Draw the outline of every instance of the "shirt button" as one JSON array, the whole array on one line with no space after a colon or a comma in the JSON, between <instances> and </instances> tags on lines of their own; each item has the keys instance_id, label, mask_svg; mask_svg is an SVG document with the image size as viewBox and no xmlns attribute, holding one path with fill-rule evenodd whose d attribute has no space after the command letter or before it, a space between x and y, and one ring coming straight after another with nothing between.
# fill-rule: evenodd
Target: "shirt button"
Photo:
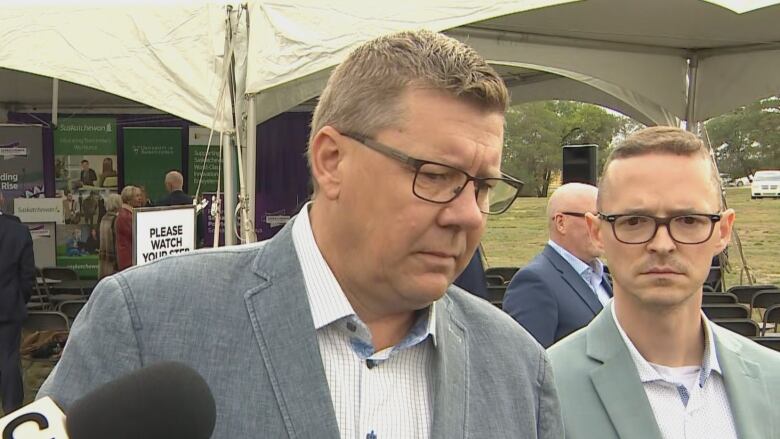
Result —
<instances>
[{"instance_id":1,"label":"shirt button","mask_svg":"<svg viewBox=\"0 0 780 439\"><path fill-rule=\"evenodd\" d=\"M355 332L357 328L355 324L352 322L347 322L346 324L346 328L351 332Z\"/></svg>"}]
</instances>

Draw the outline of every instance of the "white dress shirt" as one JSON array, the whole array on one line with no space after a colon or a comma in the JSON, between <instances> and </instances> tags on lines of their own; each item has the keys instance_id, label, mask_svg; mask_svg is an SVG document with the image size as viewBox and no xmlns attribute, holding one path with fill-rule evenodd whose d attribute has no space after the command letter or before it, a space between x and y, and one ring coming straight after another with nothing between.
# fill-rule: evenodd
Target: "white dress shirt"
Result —
<instances>
[{"instance_id":1,"label":"white dress shirt","mask_svg":"<svg viewBox=\"0 0 780 439\"><path fill-rule=\"evenodd\" d=\"M668 367L651 363L644 359L628 337L619 322L613 306L613 318L634 362L657 423L664 439L737 439L734 421L716 352L716 347L708 319L702 313L702 320L705 336L705 348L701 366Z\"/></svg>"},{"instance_id":2,"label":"white dress shirt","mask_svg":"<svg viewBox=\"0 0 780 439\"><path fill-rule=\"evenodd\" d=\"M341 436L348 439L429 438L432 421L431 371L435 338L435 305L420 311L416 321L409 333L398 345L375 352L368 327L358 318L318 248L314 238L308 214L309 202L294 219L292 235L296 252L300 261L322 360Z\"/></svg>"},{"instance_id":3,"label":"white dress shirt","mask_svg":"<svg viewBox=\"0 0 780 439\"><path fill-rule=\"evenodd\" d=\"M561 246L550 239L547 244L555 250L583 279L597 297L602 306L606 306L607 303L611 298L603 284L604 268L603 264L597 257L592 264L588 264L578 258Z\"/></svg>"}]
</instances>

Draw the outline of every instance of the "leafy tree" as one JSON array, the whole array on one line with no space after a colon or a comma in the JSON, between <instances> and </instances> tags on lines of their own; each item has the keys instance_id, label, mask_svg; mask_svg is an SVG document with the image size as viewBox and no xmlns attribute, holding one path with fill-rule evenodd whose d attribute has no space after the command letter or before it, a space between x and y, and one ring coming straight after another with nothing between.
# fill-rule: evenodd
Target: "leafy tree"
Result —
<instances>
[{"instance_id":1,"label":"leafy tree","mask_svg":"<svg viewBox=\"0 0 780 439\"><path fill-rule=\"evenodd\" d=\"M755 102L728 113L709 120L705 124L706 132L715 151L719 169L736 177L750 175L761 169L780 168L780 97L770 97Z\"/></svg>"},{"instance_id":2,"label":"leafy tree","mask_svg":"<svg viewBox=\"0 0 780 439\"><path fill-rule=\"evenodd\" d=\"M602 164L614 136L624 131L630 124L630 119L612 114L600 107L584 103L565 101L543 101L524 104L512 107L508 112L503 159L503 167L506 172L516 176L525 182L524 194L546 197L553 176L560 172L562 164L562 145L567 144L597 144L599 148L599 156Z\"/></svg>"}]
</instances>

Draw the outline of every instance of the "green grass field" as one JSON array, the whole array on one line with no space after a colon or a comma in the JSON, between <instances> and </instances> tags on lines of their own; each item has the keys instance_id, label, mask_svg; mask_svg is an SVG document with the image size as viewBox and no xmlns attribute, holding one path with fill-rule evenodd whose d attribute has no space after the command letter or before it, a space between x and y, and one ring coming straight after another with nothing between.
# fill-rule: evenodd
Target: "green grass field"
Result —
<instances>
[{"instance_id":1,"label":"green grass field","mask_svg":"<svg viewBox=\"0 0 780 439\"><path fill-rule=\"evenodd\" d=\"M736 211L736 231L741 241L747 265L758 283L780 284L780 200L771 199L759 200L750 200L750 188L726 188L727 205ZM547 199L539 198L522 198L517 200L509 211L496 217L490 217L485 235L482 242L489 267L508 266L522 267L541 251L547 240L547 230L545 214ZM740 282L740 275L743 265L738 247L734 238L729 248L730 269L726 275L726 287L747 282L746 276Z\"/></svg>"}]
</instances>

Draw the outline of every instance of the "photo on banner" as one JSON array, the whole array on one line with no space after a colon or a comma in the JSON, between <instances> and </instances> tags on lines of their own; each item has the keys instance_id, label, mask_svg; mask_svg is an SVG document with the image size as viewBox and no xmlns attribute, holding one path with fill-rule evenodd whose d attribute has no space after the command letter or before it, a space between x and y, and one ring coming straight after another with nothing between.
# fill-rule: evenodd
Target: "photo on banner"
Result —
<instances>
[{"instance_id":1,"label":"photo on banner","mask_svg":"<svg viewBox=\"0 0 780 439\"><path fill-rule=\"evenodd\" d=\"M98 274L99 224L106 212L104 202L108 195L118 192L117 145L116 119L105 117L69 117L61 120L54 131L54 171L56 196L62 198L64 223L56 225L56 257L58 266L74 269L83 279L96 279Z\"/></svg>"},{"instance_id":2,"label":"photo on banner","mask_svg":"<svg viewBox=\"0 0 780 439\"><path fill-rule=\"evenodd\" d=\"M182 147L181 128L175 127L127 127L123 129L124 145L123 160L125 184L141 187L145 192L149 200L154 204L167 193L164 183L165 174L172 170L181 170L182 164Z\"/></svg>"},{"instance_id":3,"label":"photo on banner","mask_svg":"<svg viewBox=\"0 0 780 439\"><path fill-rule=\"evenodd\" d=\"M44 196L44 184L42 138L42 127L38 125L18 125L2 124L0 128L0 188L5 199L5 205L0 207L3 212L10 213L14 211L14 198L38 198Z\"/></svg>"}]
</instances>

